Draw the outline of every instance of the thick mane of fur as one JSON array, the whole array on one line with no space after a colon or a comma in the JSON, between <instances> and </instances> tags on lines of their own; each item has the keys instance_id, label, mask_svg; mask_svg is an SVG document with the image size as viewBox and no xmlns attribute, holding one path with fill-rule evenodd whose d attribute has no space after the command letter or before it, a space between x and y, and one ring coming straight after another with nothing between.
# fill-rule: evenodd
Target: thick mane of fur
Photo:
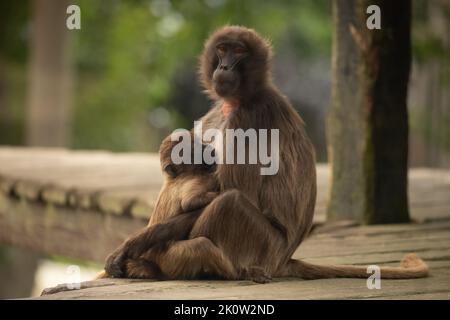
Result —
<instances>
[{"instance_id":1,"label":"thick mane of fur","mask_svg":"<svg viewBox=\"0 0 450 320\"><path fill-rule=\"evenodd\" d=\"M242 92L247 97L272 80L270 75L272 52L270 42L259 35L252 29L240 26L226 26L214 32L205 43L203 52L199 60L199 78L206 92L212 99L217 100L218 98L213 89L212 82L212 78L214 71L217 67L218 63L218 58L215 51L216 44L225 40L237 40L243 42L246 46L250 53L250 58L243 64L245 69L243 71L244 78L241 88ZM253 81L245 81L250 78Z\"/></svg>"}]
</instances>

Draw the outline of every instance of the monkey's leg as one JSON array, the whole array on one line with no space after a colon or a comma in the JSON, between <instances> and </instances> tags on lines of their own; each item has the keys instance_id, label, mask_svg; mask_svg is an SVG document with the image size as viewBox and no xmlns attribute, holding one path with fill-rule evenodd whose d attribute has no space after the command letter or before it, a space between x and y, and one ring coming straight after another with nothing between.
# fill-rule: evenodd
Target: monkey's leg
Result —
<instances>
[{"instance_id":1,"label":"monkey's leg","mask_svg":"<svg viewBox=\"0 0 450 320\"><path fill-rule=\"evenodd\" d=\"M123 264L124 264L121 268L121 276L125 278L146 279L156 279L161 280L165 278L158 265L153 261L149 259L145 258L145 255L137 258L128 258L124 259ZM111 277L113 277L113 275L108 274L107 271L104 271L98 275L97 275L96 279Z\"/></svg>"},{"instance_id":2,"label":"monkey's leg","mask_svg":"<svg viewBox=\"0 0 450 320\"><path fill-rule=\"evenodd\" d=\"M270 222L262 213L246 196L236 189L224 192L220 195L207 206L195 223L189 238L192 238L204 236L211 240L230 260L235 267L240 273L245 274L253 273L253 270L260 270L261 268L269 275L273 273L281 262L277 257L283 256L286 250L287 245L284 236L278 228L274 228Z\"/></svg>"},{"instance_id":3,"label":"monkey's leg","mask_svg":"<svg viewBox=\"0 0 450 320\"><path fill-rule=\"evenodd\" d=\"M229 280L238 278L238 274L232 264L219 248L218 248L208 239L204 237L196 237L198 238L175 242L168 247L167 251L154 255L150 253L150 256L143 255L148 259L155 259L164 275L170 279L193 279L197 278L201 275L211 275Z\"/></svg>"},{"instance_id":4,"label":"monkey's leg","mask_svg":"<svg viewBox=\"0 0 450 320\"><path fill-rule=\"evenodd\" d=\"M143 258L136 259L130 259L126 261L125 270L126 268L125 275L126 278L145 279L164 279L164 276L159 267L156 263L150 260Z\"/></svg>"}]
</instances>

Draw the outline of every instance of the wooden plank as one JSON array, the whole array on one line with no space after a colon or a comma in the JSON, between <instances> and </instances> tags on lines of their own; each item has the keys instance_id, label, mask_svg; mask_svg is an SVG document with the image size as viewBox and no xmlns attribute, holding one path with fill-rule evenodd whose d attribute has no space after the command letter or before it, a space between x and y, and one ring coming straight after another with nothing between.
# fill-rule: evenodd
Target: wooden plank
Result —
<instances>
[{"instance_id":1,"label":"wooden plank","mask_svg":"<svg viewBox=\"0 0 450 320\"><path fill-rule=\"evenodd\" d=\"M410 211L411 211L411 217L417 222L422 222L435 220L443 218L448 218L450 215L450 204L438 205L437 201L434 205L430 205L422 207L412 207Z\"/></svg>"},{"instance_id":2,"label":"wooden plank","mask_svg":"<svg viewBox=\"0 0 450 320\"><path fill-rule=\"evenodd\" d=\"M158 156L154 154L116 154L108 152L74 151L59 149L31 148L6 148L0 147L0 242L33 249L45 253L66 255L71 257L103 262L107 254L134 231L146 225L149 215L152 210L162 182ZM418 169L410 170L409 181L409 191L412 217L419 222L433 219L428 223L355 227L353 222L319 226L295 253L294 257L321 264L363 264L396 265L405 253L416 252L430 265L432 277L425 279L398 281L383 281L381 290L367 290L364 280L350 279L334 279L311 281L303 281L296 279L279 279L267 285L257 285L247 281L197 281L131 282L127 280L109 280L102 282L95 281L84 284L82 290L51 294L43 298L140 298L201 298L254 299L270 298L301 299L328 299L343 298L362 299L431 298L448 299L450 271L450 170ZM326 164L317 164L318 192L315 223L324 222L328 192L329 171Z\"/></svg>"},{"instance_id":3,"label":"wooden plank","mask_svg":"<svg viewBox=\"0 0 450 320\"><path fill-rule=\"evenodd\" d=\"M99 151L70 151L62 149L32 148L15 148L1 147L0 152L0 188L6 195L13 191L17 196L36 201L43 201L57 205L91 209L117 214L124 213L119 211L130 210L130 203L141 204L131 211L140 218L151 210L162 182L162 176L160 172L158 155L134 153L128 154ZM410 171L410 192L411 216L420 222L427 218L435 218L450 217L450 171L419 168ZM329 172L327 164L317 164L318 189L315 222L324 222L328 194ZM145 199L134 193L140 189L146 189L150 197Z\"/></svg>"},{"instance_id":4,"label":"wooden plank","mask_svg":"<svg viewBox=\"0 0 450 320\"><path fill-rule=\"evenodd\" d=\"M317 243L314 241L306 241L298 252L299 257L308 258L333 257L348 256L361 254L368 255L394 253L403 254L408 253L411 248L411 241L414 241L414 252L421 254L424 252L438 250L446 251L449 247L450 240L450 236L448 233L445 238L435 239L427 239L427 238L420 240L411 239L406 241L390 241L375 243L372 242L370 248L366 245L356 245L355 242L347 241L340 241L340 249L336 252L335 246L331 246L330 243Z\"/></svg>"},{"instance_id":5,"label":"wooden plank","mask_svg":"<svg viewBox=\"0 0 450 320\"><path fill-rule=\"evenodd\" d=\"M0 175L0 192L1 192L7 195L11 192L15 183L15 180L7 177L8 176L2 175Z\"/></svg>"},{"instance_id":6,"label":"wooden plank","mask_svg":"<svg viewBox=\"0 0 450 320\"><path fill-rule=\"evenodd\" d=\"M134 219L112 215L108 215L93 211L58 207L48 204L42 204L6 197L0 193L0 243L27 248L44 253L60 255L103 263L106 256L127 237L147 224L147 219Z\"/></svg>"},{"instance_id":7,"label":"wooden plank","mask_svg":"<svg viewBox=\"0 0 450 320\"><path fill-rule=\"evenodd\" d=\"M45 202L57 205L62 206L68 205L69 190L68 189L52 185L47 185L49 186L43 186L41 192L41 196L42 198Z\"/></svg>"},{"instance_id":8,"label":"wooden plank","mask_svg":"<svg viewBox=\"0 0 450 320\"><path fill-rule=\"evenodd\" d=\"M348 236L358 236L377 237L381 237L389 234L406 235L406 237L408 232L425 231L446 230L450 229L450 219L446 219L435 222L427 223L398 224L382 225L360 226L356 228L339 228L329 232L325 234L318 233L317 236L341 238Z\"/></svg>"},{"instance_id":9,"label":"wooden plank","mask_svg":"<svg viewBox=\"0 0 450 320\"><path fill-rule=\"evenodd\" d=\"M119 292L128 290L125 287L117 288L119 286L142 283L154 290L161 288L162 287L153 281L148 281L125 279L100 279L102 280L89 281L81 283L80 290L101 287L107 287L113 291ZM64 283L54 287L45 289L42 294L45 295L52 295L43 298L53 299L66 298L74 298L73 294L79 298L89 298L87 291L79 292L72 291ZM213 288L217 291L220 290L226 294L229 288L249 286L256 285L247 281L234 282L230 281L216 282L206 282L206 287ZM439 297L444 298L450 294L449 290L442 292L425 293L420 294L393 296L384 296L384 298L391 299L419 296L417 297L424 295L425 297L434 298ZM450 266L450 260L445 261L431 262L428 264L432 270L433 274L440 269L448 269ZM186 285L192 289L190 290L195 290L200 286L205 286L205 281L197 282L189 282L185 281ZM275 281L279 283L283 283L283 281L295 281L299 284L299 288L302 288L302 284L301 280L293 279L276 279ZM163 289L167 288L171 289L173 286L177 286L180 282L167 281L162 285L170 284L167 286L163 286ZM64 297L58 294L65 291L71 291L66 293L71 297ZM257 287L252 287L258 290L265 290L265 286L259 286ZM94 298L106 298L103 296L97 296L97 294L92 296ZM314 284L320 283L320 280L316 280ZM130 298L141 298L141 295ZM294 296L288 298L293 300ZM358 282L362 280L354 280ZM378 297L374 299L380 299Z\"/></svg>"},{"instance_id":10,"label":"wooden plank","mask_svg":"<svg viewBox=\"0 0 450 320\"><path fill-rule=\"evenodd\" d=\"M400 296L429 293L430 294L449 292L450 270L441 270L429 278L410 280L381 280L381 290L368 290L365 279L328 279L307 281L295 279L277 279L267 284L257 284L247 281L184 281L144 282L125 283L109 286L98 287L57 293L40 297L39 299L176 299L315 299L358 299L381 298L394 298Z\"/></svg>"},{"instance_id":11,"label":"wooden plank","mask_svg":"<svg viewBox=\"0 0 450 320\"><path fill-rule=\"evenodd\" d=\"M277 279L268 284L261 285L246 281L198 281L130 282L123 280L106 287L98 287L95 280L92 284L86 284L82 290L61 292L41 297L41 299L404 299L422 298L427 299L448 299L450 278L450 248L449 244L450 232L449 228L439 228L439 223L430 223L426 225L392 225L386 226L392 232L380 237L372 236L366 237L366 241L359 241L366 234L373 235L372 229L378 229L378 226L365 227L363 233L358 232L359 228L348 228L346 236L339 238L331 236L313 234L296 252L295 257L303 256L306 261L322 264L357 264L397 265L405 252L419 251L420 255L429 264L431 276L423 279L403 280L381 280L381 290L368 290L365 279L329 279L306 281L291 278ZM392 248L388 246L379 247L385 241L392 244ZM427 250L416 250L421 246ZM395 237L401 235L400 239Z\"/></svg>"},{"instance_id":12,"label":"wooden plank","mask_svg":"<svg viewBox=\"0 0 450 320\"><path fill-rule=\"evenodd\" d=\"M23 181L19 181L14 184L14 189L13 191L16 195L32 201L38 201L41 191L41 187L42 189L41 184L30 181L29 182Z\"/></svg>"},{"instance_id":13,"label":"wooden plank","mask_svg":"<svg viewBox=\"0 0 450 320\"><path fill-rule=\"evenodd\" d=\"M359 254L343 256L336 256L304 258L305 261L317 264L323 264L327 265L332 264L342 264L355 265L359 264L366 265L380 265L388 263L398 263L405 254L415 252L413 247L411 249L404 252L398 252L367 254ZM443 250L432 250L418 253L419 255L425 262L446 260L450 259L450 249L445 249ZM304 259L297 251L293 257L297 259Z\"/></svg>"},{"instance_id":14,"label":"wooden plank","mask_svg":"<svg viewBox=\"0 0 450 320\"><path fill-rule=\"evenodd\" d=\"M386 296L374 298L369 298L369 300L378 300L382 299L387 300L450 300L450 292L446 291L442 292L422 293L414 294L402 295L390 296Z\"/></svg>"},{"instance_id":15,"label":"wooden plank","mask_svg":"<svg viewBox=\"0 0 450 320\"><path fill-rule=\"evenodd\" d=\"M134 214L134 216L142 216L145 214L141 210L146 210L145 216L148 220L156 202L156 199L159 193L159 189L154 188L152 189L143 187L141 188L135 187L133 188L114 190L110 190L100 193L97 200L97 204L100 210L104 212L120 215L127 209L127 214ZM136 207L135 211L131 211L136 205L141 207Z\"/></svg>"},{"instance_id":16,"label":"wooden plank","mask_svg":"<svg viewBox=\"0 0 450 320\"><path fill-rule=\"evenodd\" d=\"M2 191L9 192L12 187L16 195L31 200L40 200L59 205L69 205L75 208L80 201L80 207L87 209L97 208L102 209L95 201L94 195L116 189L129 190L136 189L140 186L152 190L157 193L162 182L162 177L159 167L159 157L154 154L115 154L107 152L70 152L62 150L0 148L0 171L3 175L1 181Z\"/></svg>"}]
</instances>

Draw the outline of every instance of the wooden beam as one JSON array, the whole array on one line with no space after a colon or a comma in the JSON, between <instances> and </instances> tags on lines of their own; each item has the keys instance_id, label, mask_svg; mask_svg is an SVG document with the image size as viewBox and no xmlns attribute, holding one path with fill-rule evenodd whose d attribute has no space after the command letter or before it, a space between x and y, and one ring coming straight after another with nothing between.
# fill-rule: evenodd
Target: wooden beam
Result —
<instances>
[{"instance_id":1,"label":"wooden beam","mask_svg":"<svg viewBox=\"0 0 450 320\"><path fill-rule=\"evenodd\" d=\"M11 198L0 192L0 243L21 247L48 254L60 255L103 263L106 256L127 237L134 232L147 224L147 219L137 218L129 216L107 214L96 211L65 207L61 207L48 203L31 202L24 198Z\"/></svg>"}]
</instances>

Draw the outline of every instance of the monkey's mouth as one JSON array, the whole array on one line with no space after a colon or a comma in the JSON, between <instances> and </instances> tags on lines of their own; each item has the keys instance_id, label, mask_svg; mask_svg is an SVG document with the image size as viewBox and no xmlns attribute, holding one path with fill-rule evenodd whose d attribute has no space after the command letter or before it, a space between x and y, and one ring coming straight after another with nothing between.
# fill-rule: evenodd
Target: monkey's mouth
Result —
<instances>
[{"instance_id":1,"label":"monkey's mouth","mask_svg":"<svg viewBox=\"0 0 450 320\"><path fill-rule=\"evenodd\" d=\"M236 86L234 83L230 82L223 82L219 83L216 83L214 87L215 90L218 95L222 97L228 97L233 96L236 91Z\"/></svg>"},{"instance_id":2,"label":"monkey's mouth","mask_svg":"<svg viewBox=\"0 0 450 320\"><path fill-rule=\"evenodd\" d=\"M230 71L216 70L213 75L213 81L214 89L219 96L223 97L227 97L231 96L235 94L239 86L239 78L235 71Z\"/></svg>"}]
</instances>

